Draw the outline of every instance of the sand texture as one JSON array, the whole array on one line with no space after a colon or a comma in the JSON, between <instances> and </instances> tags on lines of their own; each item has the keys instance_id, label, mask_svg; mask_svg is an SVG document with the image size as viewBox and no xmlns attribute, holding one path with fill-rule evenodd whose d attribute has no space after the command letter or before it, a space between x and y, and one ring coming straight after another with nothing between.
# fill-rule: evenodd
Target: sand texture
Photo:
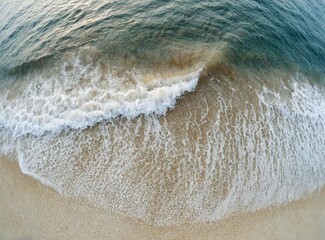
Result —
<instances>
[{"instance_id":1,"label":"sand texture","mask_svg":"<svg viewBox=\"0 0 325 240\"><path fill-rule=\"evenodd\" d=\"M235 216L216 223L201 225L197 224L174 227L152 227L140 221L119 216L112 216L99 209L91 207L84 203L71 199L65 199L53 190L41 184L32 178L21 173L17 163L4 159L0 159L0 239L27 239L44 239L167 239L276 239L324 239L325 233L325 189L314 193L306 199L297 201L285 206L263 210L259 212Z\"/></svg>"}]
</instances>

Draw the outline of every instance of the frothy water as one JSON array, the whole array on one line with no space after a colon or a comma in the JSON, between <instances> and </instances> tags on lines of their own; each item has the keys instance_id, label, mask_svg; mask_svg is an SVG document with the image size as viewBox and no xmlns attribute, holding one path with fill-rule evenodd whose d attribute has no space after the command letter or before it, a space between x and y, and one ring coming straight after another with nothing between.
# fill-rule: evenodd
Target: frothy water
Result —
<instances>
[{"instance_id":1,"label":"frothy water","mask_svg":"<svg viewBox=\"0 0 325 240\"><path fill-rule=\"evenodd\" d=\"M186 92L193 91L197 83L200 70L191 73L175 72L163 73L149 77L158 77L156 78L144 81L148 77L135 72L133 79L119 78L108 73L103 81L103 75L98 75L98 68L90 69L94 67L83 68L76 62L68 71L65 65L58 76L47 76L50 74L38 73L29 75L25 80L27 83L20 82L9 89L3 89L0 98L0 122L4 128L10 129L15 137L22 136L28 134L41 135L47 132L59 132L70 129L84 129L97 123L103 120L112 120L119 116L121 116L131 119L136 117L141 114L148 115L153 114L160 115L164 115L167 110L175 106L176 99ZM162 78L169 75L173 77L170 78Z\"/></svg>"},{"instance_id":2,"label":"frothy water","mask_svg":"<svg viewBox=\"0 0 325 240\"><path fill-rule=\"evenodd\" d=\"M0 32L4 37L0 39L0 153L18 161L22 171L56 190L64 196L82 199L111 213L117 213L143 220L154 225L167 225L215 221L238 213L255 211L271 206L285 204L303 197L325 185L325 106L324 49L325 38L322 24L324 4L314 0L306 7L304 2L292 4L275 1L267 3L228 1L198 3L133 2L127 2L123 6L118 2L85 1L40 7L32 1L21 7L6 1L0 4L0 11L8 11L1 17ZM26 9L34 10L34 17L29 13Z\"/></svg>"},{"instance_id":3,"label":"frothy water","mask_svg":"<svg viewBox=\"0 0 325 240\"><path fill-rule=\"evenodd\" d=\"M141 219L156 225L180 224L186 222L214 221L233 214L245 211L253 211L277 204L283 204L302 197L323 185L325 180L325 139L324 134L325 104L324 89L310 83L300 74L293 79L283 80L266 88L262 80L250 76L250 80L243 79L233 82L228 78L204 80L197 88L195 92L184 96L173 110L169 111L166 116L141 116L132 120L120 118L112 122L104 122L82 131L70 131L59 134L46 134L39 137L30 135L16 140L5 139L2 143L2 148L8 153L17 152L20 166L23 172L54 188L65 196L82 198L111 212L124 214Z\"/></svg>"}]
</instances>

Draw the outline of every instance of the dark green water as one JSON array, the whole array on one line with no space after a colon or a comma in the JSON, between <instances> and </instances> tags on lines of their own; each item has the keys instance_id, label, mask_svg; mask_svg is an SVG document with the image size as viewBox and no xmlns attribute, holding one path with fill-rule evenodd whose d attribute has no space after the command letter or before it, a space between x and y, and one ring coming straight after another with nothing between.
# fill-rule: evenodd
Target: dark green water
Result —
<instances>
[{"instance_id":1,"label":"dark green water","mask_svg":"<svg viewBox=\"0 0 325 240\"><path fill-rule=\"evenodd\" d=\"M163 225L214 221L243 212L249 212L276 205L286 204L303 197L323 186L325 181L325 2L321 0L225 1L114 1L86 0L71 1L1 0L0 5L0 154L18 161L22 171L56 190L64 196L80 198L111 213L116 213L143 220L150 224Z\"/></svg>"}]
</instances>

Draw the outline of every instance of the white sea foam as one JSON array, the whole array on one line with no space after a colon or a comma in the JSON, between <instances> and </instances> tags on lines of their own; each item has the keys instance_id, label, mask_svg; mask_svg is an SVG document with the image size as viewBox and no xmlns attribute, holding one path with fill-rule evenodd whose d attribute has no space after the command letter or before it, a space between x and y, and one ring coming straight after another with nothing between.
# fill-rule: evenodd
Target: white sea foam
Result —
<instances>
[{"instance_id":1,"label":"white sea foam","mask_svg":"<svg viewBox=\"0 0 325 240\"><path fill-rule=\"evenodd\" d=\"M135 118L141 114L148 115L153 114L160 115L164 115L168 109L175 107L176 99L186 92L193 91L198 81L200 70L190 73L183 74L179 73L167 79L157 74L158 78L147 82L142 81L140 73L136 77L136 82L128 83L126 79L114 77L106 74L105 79L98 75L98 69L90 71L86 68L81 70L78 61L74 67L79 71L67 72L64 67L59 76L44 79L44 74L35 75L29 76L24 85L23 89L20 88L13 99L9 97L10 91L18 91L11 89L3 90L0 96L0 124L3 128L11 130L16 137L28 134L41 135L47 132L58 132L69 129L82 129L95 124L103 120L111 120L119 116L129 119Z\"/></svg>"},{"instance_id":2,"label":"white sea foam","mask_svg":"<svg viewBox=\"0 0 325 240\"><path fill-rule=\"evenodd\" d=\"M30 175L55 189L65 196L81 198L110 212L123 214L140 219L155 225L168 225L189 222L215 221L241 212L254 211L274 205L285 204L300 198L324 185L325 181L325 91L324 86L309 83L301 74L288 81L274 78L265 81L245 79L245 82L224 79L207 81L197 87L195 97L184 95L184 101L176 105L176 109L161 117L155 115L145 116L130 120L123 118L107 123L98 124L93 128L80 131L70 131L57 134L49 133L42 136L26 136L10 142L6 138L0 139L0 149L8 154L12 151L16 153L23 173Z\"/></svg>"}]
</instances>

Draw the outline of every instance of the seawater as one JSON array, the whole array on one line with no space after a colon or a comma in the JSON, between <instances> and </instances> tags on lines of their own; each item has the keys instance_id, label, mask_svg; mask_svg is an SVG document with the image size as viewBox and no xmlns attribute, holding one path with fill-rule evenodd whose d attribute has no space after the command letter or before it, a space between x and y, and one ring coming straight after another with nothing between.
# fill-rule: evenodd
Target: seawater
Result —
<instances>
[{"instance_id":1,"label":"seawater","mask_svg":"<svg viewBox=\"0 0 325 240\"><path fill-rule=\"evenodd\" d=\"M186 223L215 221L242 212L249 212L276 205L285 204L305 196L323 186L325 182L325 12L324 1L173 1L54 1L12 1L5 0L0 3L0 154L19 162L22 171L56 190L64 196L82 199L111 213L117 213L143 220L153 225L169 225Z\"/></svg>"}]
</instances>

